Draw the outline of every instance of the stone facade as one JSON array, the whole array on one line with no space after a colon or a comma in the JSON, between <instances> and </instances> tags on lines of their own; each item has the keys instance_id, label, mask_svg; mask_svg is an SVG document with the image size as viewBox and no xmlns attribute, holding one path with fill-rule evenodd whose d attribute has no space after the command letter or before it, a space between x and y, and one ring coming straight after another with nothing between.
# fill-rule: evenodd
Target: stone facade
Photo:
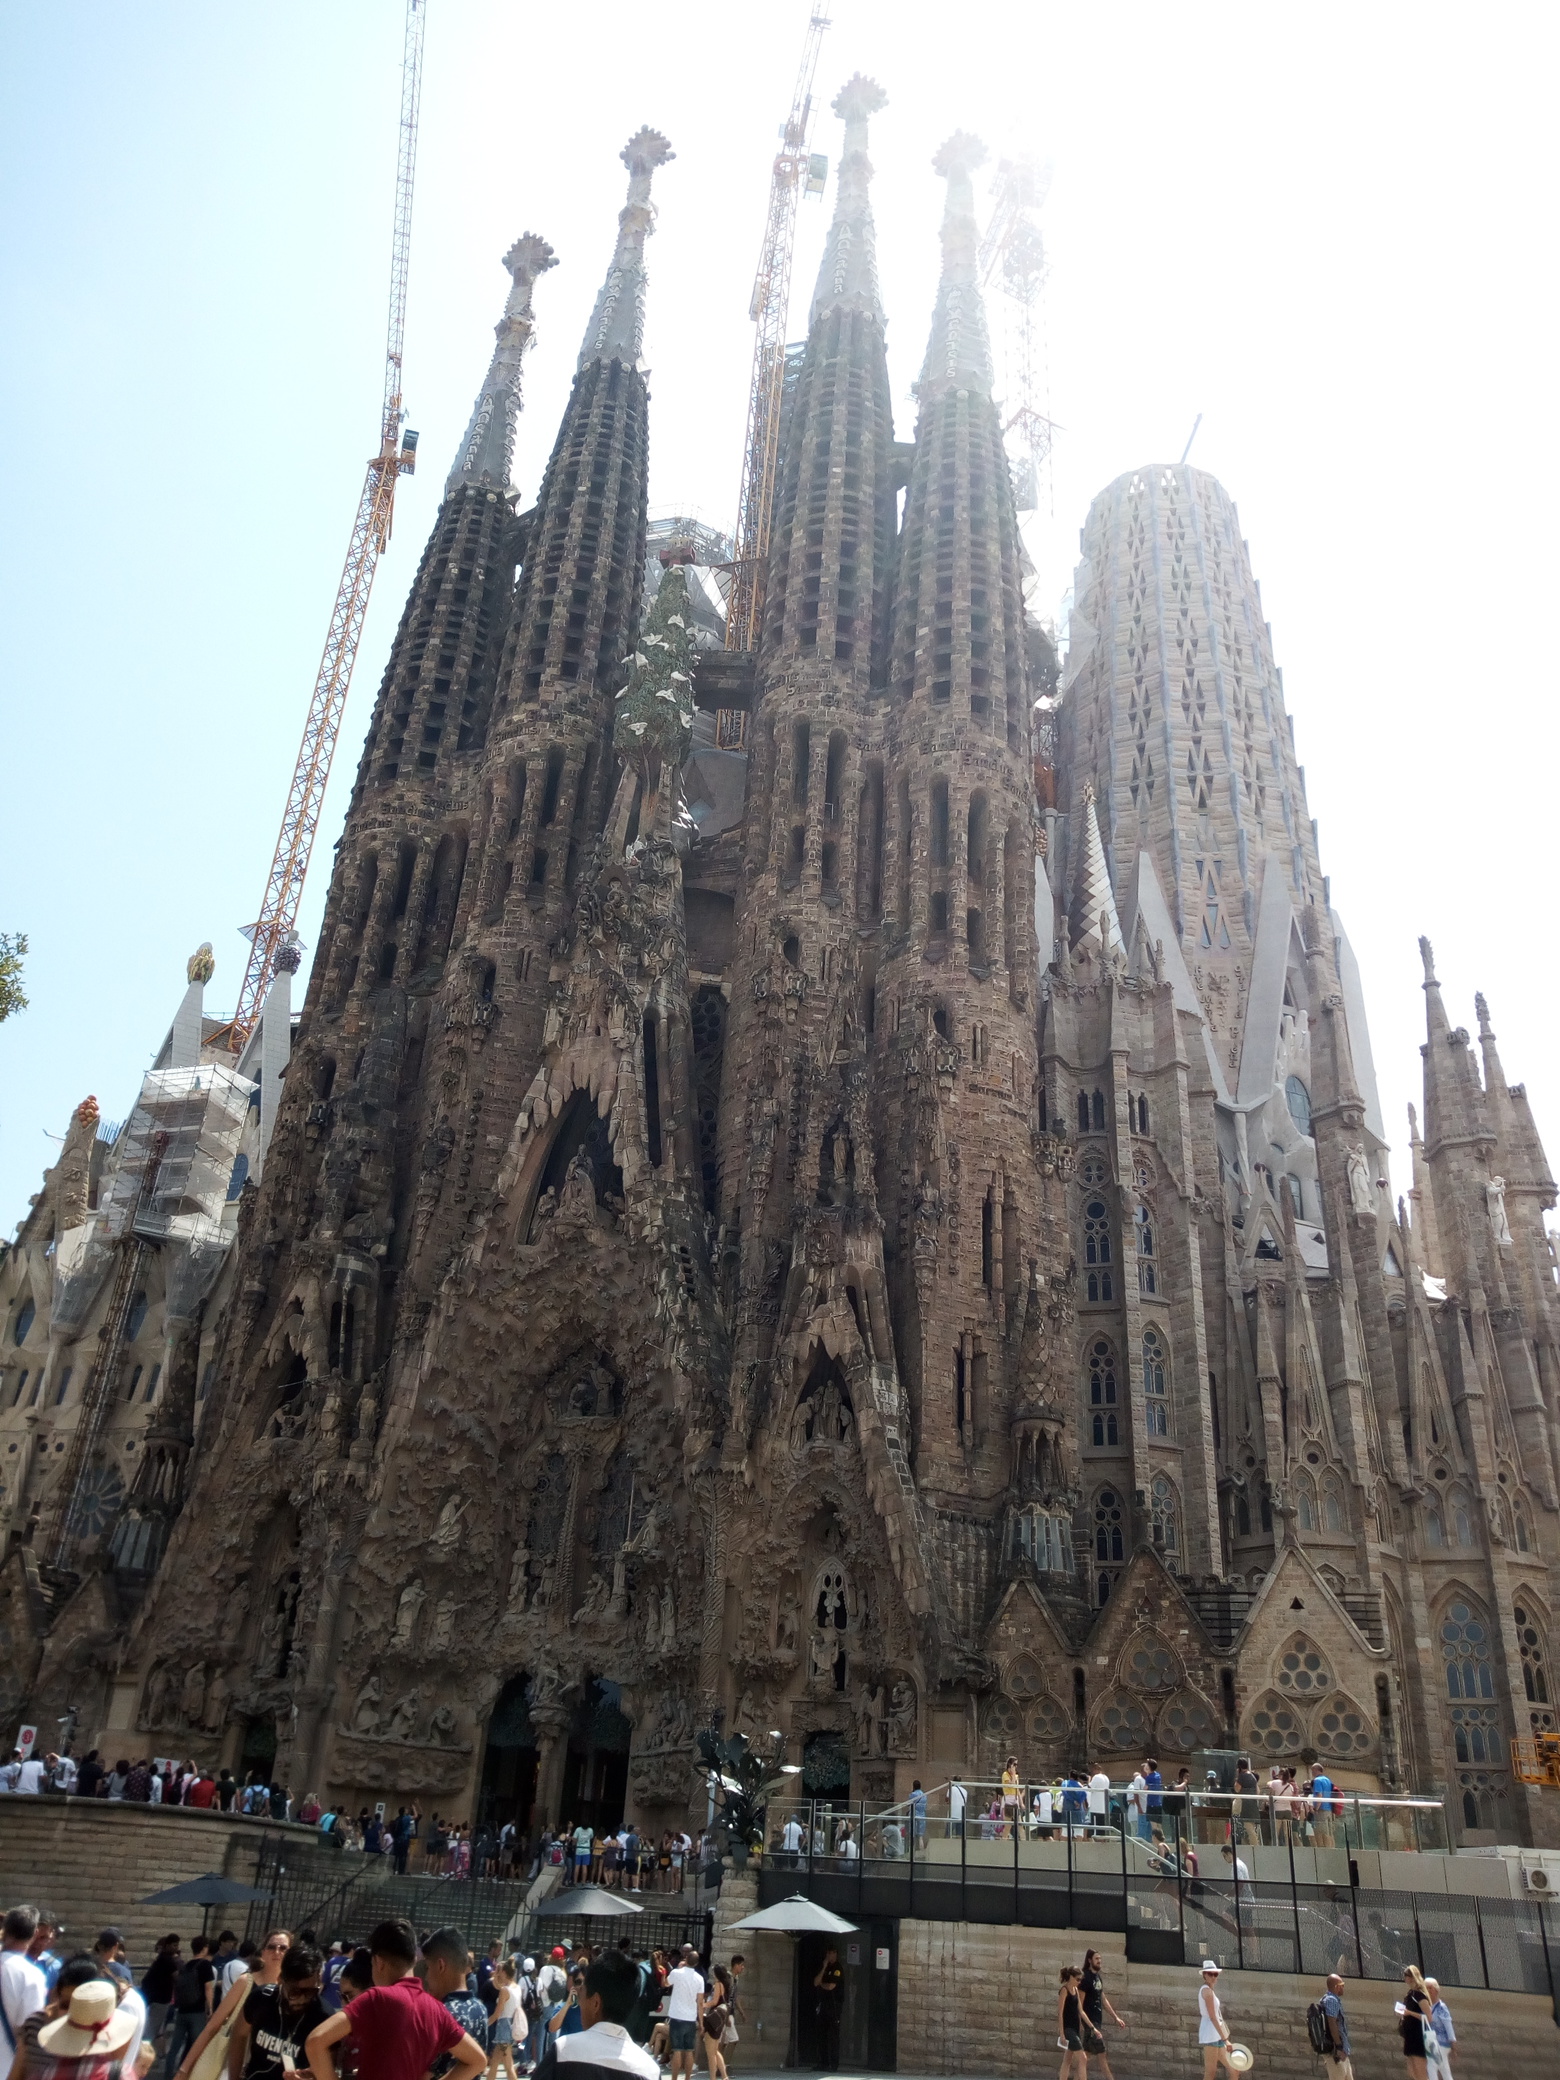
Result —
<instances>
[{"instance_id":1,"label":"stone facade","mask_svg":"<svg viewBox=\"0 0 1560 2080\"><path fill-rule=\"evenodd\" d=\"M1104 492L1088 518L1066 669L1023 607L1023 563L977 284L973 139L944 145L943 266L911 444L894 439L873 244L867 126L884 96L860 78L844 88L839 200L789 397L762 637L755 655L705 651L677 545L643 611L649 395L638 357L658 134L635 136L616 246L534 508L507 481L542 241L519 240L497 348L396 637L352 798L265 1177L244 1191L198 1438L154 1579L130 1576L108 1531L53 1561L14 1510L0 1602L14 1711L137 1728L353 1802L393 1792L472 1817L702 1817L696 1728L781 1733L809 1788L884 1798L924 1781L1101 1758L1116 1771L1238 1743L1276 1761L1320 1753L1346 1785L1446 1789L1463 1836L1539 1838L1556 1823L1508 1771L1508 1740L1548 1721L1549 1568L1558 1558L1555 1280L1542 1220L1555 1195L1520 1087L1506 1085L1481 1009L1482 1076L1427 967L1426 1111L1409 1215L1389 1194L1357 973L1328 899L1251 568L1226 494L1198 470L1144 470ZM43 1521L54 1504L42 1459L24 1489Z\"/></svg>"}]
</instances>

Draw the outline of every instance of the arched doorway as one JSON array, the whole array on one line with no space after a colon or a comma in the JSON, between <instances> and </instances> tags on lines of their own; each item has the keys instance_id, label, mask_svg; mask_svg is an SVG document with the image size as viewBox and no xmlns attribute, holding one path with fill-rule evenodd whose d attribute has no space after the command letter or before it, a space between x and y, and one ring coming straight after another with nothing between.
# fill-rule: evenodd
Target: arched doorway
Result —
<instances>
[{"instance_id":1,"label":"arched doorway","mask_svg":"<svg viewBox=\"0 0 1560 2080\"><path fill-rule=\"evenodd\" d=\"M538 1750L529 1712L529 1678L522 1674L511 1678L500 1693L489 1719L481 1783L477 1803L476 1826L496 1833L506 1822L512 1822L522 1835L529 1831L536 1790Z\"/></svg>"},{"instance_id":2,"label":"arched doorway","mask_svg":"<svg viewBox=\"0 0 1560 2080\"><path fill-rule=\"evenodd\" d=\"M624 1815L632 1728L621 1710L621 1686L610 1680L592 1677L587 1682L569 1731L560 1817L565 1825L583 1822L598 1830L618 1827Z\"/></svg>"}]
</instances>

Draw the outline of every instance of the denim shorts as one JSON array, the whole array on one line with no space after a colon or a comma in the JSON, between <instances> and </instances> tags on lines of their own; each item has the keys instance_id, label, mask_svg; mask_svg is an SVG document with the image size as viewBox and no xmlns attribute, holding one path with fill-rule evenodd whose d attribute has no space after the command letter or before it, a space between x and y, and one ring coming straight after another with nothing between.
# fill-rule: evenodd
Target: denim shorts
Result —
<instances>
[{"instance_id":1,"label":"denim shorts","mask_svg":"<svg viewBox=\"0 0 1560 2080\"><path fill-rule=\"evenodd\" d=\"M696 2047L697 2026L694 2020L670 2020L669 2025L669 2047L672 2052L693 2052Z\"/></svg>"}]
</instances>

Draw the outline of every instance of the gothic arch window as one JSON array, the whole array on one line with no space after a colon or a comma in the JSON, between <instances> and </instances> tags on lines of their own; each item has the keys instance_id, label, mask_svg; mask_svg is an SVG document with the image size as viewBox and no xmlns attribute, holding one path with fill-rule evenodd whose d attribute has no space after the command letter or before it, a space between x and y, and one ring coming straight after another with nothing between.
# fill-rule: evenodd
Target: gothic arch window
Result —
<instances>
[{"instance_id":1,"label":"gothic arch window","mask_svg":"<svg viewBox=\"0 0 1560 2080\"><path fill-rule=\"evenodd\" d=\"M1203 1700L1194 1693L1184 1692L1177 1695L1159 1715L1158 1729L1162 1747L1182 1756L1217 1746L1216 1729L1212 1713Z\"/></svg>"},{"instance_id":2,"label":"gothic arch window","mask_svg":"<svg viewBox=\"0 0 1560 2080\"><path fill-rule=\"evenodd\" d=\"M36 1316L35 1304L30 1294L21 1304L12 1327L12 1341L14 1346L19 1347L25 1342Z\"/></svg>"},{"instance_id":3,"label":"gothic arch window","mask_svg":"<svg viewBox=\"0 0 1560 2080\"><path fill-rule=\"evenodd\" d=\"M1328 1473L1323 1476L1321 1487L1321 1504L1320 1509L1322 1528L1330 1533L1342 1533L1346 1527L1342 1484L1334 1473Z\"/></svg>"},{"instance_id":4,"label":"gothic arch window","mask_svg":"<svg viewBox=\"0 0 1560 2080\"><path fill-rule=\"evenodd\" d=\"M1132 1692L1161 1692L1173 1689L1181 1677L1179 1663L1169 1645L1156 1633L1146 1632L1136 1636L1128 1645L1120 1671L1121 1681Z\"/></svg>"},{"instance_id":5,"label":"gothic arch window","mask_svg":"<svg viewBox=\"0 0 1560 2080\"><path fill-rule=\"evenodd\" d=\"M1106 1487L1100 1490L1094 1503L1095 1555L1097 1561L1118 1564L1124 1560L1125 1540L1123 1505L1115 1489Z\"/></svg>"},{"instance_id":6,"label":"gothic arch window","mask_svg":"<svg viewBox=\"0 0 1560 2080\"><path fill-rule=\"evenodd\" d=\"M1432 1496L1426 1508L1425 1521L1425 1535L1427 1545L1433 1548L1444 1548L1446 1541L1445 1526L1438 1496Z\"/></svg>"},{"instance_id":7,"label":"gothic arch window","mask_svg":"<svg viewBox=\"0 0 1560 2080\"><path fill-rule=\"evenodd\" d=\"M1107 1338L1096 1338L1091 1344L1088 1355L1089 1389L1092 1442L1100 1446L1113 1446L1119 1444L1118 1415L1118 1387L1114 1347Z\"/></svg>"},{"instance_id":8,"label":"gothic arch window","mask_svg":"<svg viewBox=\"0 0 1560 2080\"><path fill-rule=\"evenodd\" d=\"M823 1569L818 1581L813 1610L814 1627L818 1630L848 1630L850 1618L850 1599L848 1582L844 1569L836 1564Z\"/></svg>"},{"instance_id":9,"label":"gothic arch window","mask_svg":"<svg viewBox=\"0 0 1560 2080\"><path fill-rule=\"evenodd\" d=\"M1010 1752L1022 1738L1024 1721L1023 1710L1012 1698L999 1694L987 1699L981 1714L981 1735L983 1740L992 1746Z\"/></svg>"},{"instance_id":10,"label":"gothic arch window","mask_svg":"<svg viewBox=\"0 0 1560 2080\"><path fill-rule=\"evenodd\" d=\"M1514 1505L1514 1543L1517 1551L1525 1553L1537 1552L1530 1520L1528 1516L1525 1504L1519 1496Z\"/></svg>"},{"instance_id":11,"label":"gothic arch window","mask_svg":"<svg viewBox=\"0 0 1560 2080\"><path fill-rule=\"evenodd\" d=\"M1096 1718L1095 1739L1099 1748L1141 1756L1149 1744L1150 1732L1147 1715L1140 1704L1124 1693L1118 1691L1099 1711Z\"/></svg>"},{"instance_id":12,"label":"gothic arch window","mask_svg":"<svg viewBox=\"0 0 1560 2080\"><path fill-rule=\"evenodd\" d=\"M1275 1758L1296 1755L1304 1740L1303 1728L1294 1707L1276 1692L1269 1691L1258 1701L1249 1718L1249 1746Z\"/></svg>"},{"instance_id":13,"label":"gothic arch window","mask_svg":"<svg viewBox=\"0 0 1560 2080\"><path fill-rule=\"evenodd\" d=\"M1467 1491L1459 1486L1454 1486L1448 1491L1446 1499L1446 1522L1450 1534L1449 1543L1458 1547L1470 1548L1474 1545L1472 1500Z\"/></svg>"},{"instance_id":14,"label":"gothic arch window","mask_svg":"<svg viewBox=\"0 0 1560 2080\"><path fill-rule=\"evenodd\" d=\"M1179 1556L1179 1510L1175 1488L1168 1475L1160 1474L1154 1477L1150 1493L1152 1534L1154 1543L1170 1560Z\"/></svg>"},{"instance_id":15,"label":"gothic arch window","mask_svg":"<svg viewBox=\"0 0 1560 2080\"><path fill-rule=\"evenodd\" d=\"M1147 1206L1139 1205L1134 1215L1135 1235L1137 1252L1140 1290L1144 1295L1154 1295L1158 1291L1154 1228L1151 1215Z\"/></svg>"},{"instance_id":16,"label":"gothic arch window","mask_svg":"<svg viewBox=\"0 0 1560 2080\"><path fill-rule=\"evenodd\" d=\"M1090 1129L1090 1117L1088 1097L1086 1093L1080 1090L1078 1094L1078 1121L1080 1131L1087 1133Z\"/></svg>"},{"instance_id":17,"label":"gothic arch window","mask_svg":"<svg viewBox=\"0 0 1560 2080\"><path fill-rule=\"evenodd\" d=\"M1168 1364L1164 1344L1157 1330L1149 1330L1143 1337L1141 1350L1143 1387L1147 1435L1163 1437L1169 1434Z\"/></svg>"},{"instance_id":18,"label":"gothic arch window","mask_svg":"<svg viewBox=\"0 0 1560 2080\"><path fill-rule=\"evenodd\" d=\"M1332 1678L1321 1649L1305 1635L1296 1633L1280 1653L1276 1674L1277 1686L1293 1694L1314 1695L1323 1693L1331 1686Z\"/></svg>"},{"instance_id":19,"label":"gothic arch window","mask_svg":"<svg viewBox=\"0 0 1560 2080\"><path fill-rule=\"evenodd\" d=\"M1023 1702L1041 1694L1046 1688L1043 1672L1034 1657L1027 1653L1020 1653L1008 1667L1003 1678L1003 1689L1008 1696Z\"/></svg>"},{"instance_id":20,"label":"gothic arch window","mask_svg":"<svg viewBox=\"0 0 1560 2080\"><path fill-rule=\"evenodd\" d=\"M1140 1093L1136 1101L1136 1129L1139 1134L1146 1136L1150 1133L1148 1100L1146 1094Z\"/></svg>"},{"instance_id":21,"label":"gothic arch window","mask_svg":"<svg viewBox=\"0 0 1560 2080\"><path fill-rule=\"evenodd\" d=\"M1347 1758L1366 1754L1374 1743L1374 1733L1370 1722L1349 1697L1339 1692L1328 1700L1315 1717L1315 1744L1323 1754L1330 1757Z\"/></svg>"},{"instance_id":22,"label":"gothic arch window","mask_svg":"<svg viewBox=\"0 0 1560 2080\"><path fill-rule=\"evenodd\" d=\"M1549 1702L1543 1635L1536 1607L1527 1602L1518 1602L1513 1609L1520 1651L1525 1695L1529 1703L1545 1705Z\"/></svg>"},{"instance_id":23,"label":"gothic arch window","mask_svg":"<svg viewBox=\"0 0 1560 2080\"><path fill-rule=\"evenodd\" d=\"M1071 1719L1062 1705L1051 1695L1045 1694L1040 1697L1029 1717L1029 1732L1031 1740L1041 1745L1052 1745L1064 1739L1071 1729Z\"/></svg>"},{"instance_id":24,"label":"gothic arch window","mask_svg":"<svg viewBox=\"0 0 1560 2080\"><path fill-rule=\"evenodd\" d=\"M1084 1200L1084 1251L1087 1280L1087 1298L1092 1302L1113 1300L1112 1245L1108 1208L1103 1198L1091 1195Z\"/></svg>"},{"instance_id":25,"label":"gothic arch window","mask_svg":"<svg viewBox=\"0 0 1560 2080\"><path fill-rule=\"evenodd\" d=\"M126 1319L123 1334L125 1343L134 1343L139 1336L145 1323L149 1309L148 1296L144 1290L137 1290L133 1296Z\"/></svg>"},{"instance_id":26,"label":"gothic arch window","mask_svg":"<svg viewBox=\"0 0 1560 2080\"><path fill-rule=\"evenodd\" d=\"M1298 1076L1292 1075L1286 1079L1285 1097L1293 1122L1300 1133L1309 1136L1311 1132L1311 1099L1307 1086Z\"/></svg>"},{"instance_id":27,"label":"gothic arch window","mask_svg":"<svg viewBox=\"0 0 1560 2080\"><path fill-rule=\"evenodd\" d=\"M1105 1101L1102 1092L1097 1089L1092 1093L1091 1102L1092 1120L1093 1128L1097 1131L1103 1131L1106 1124L1106 1116Z\"/></svg>"},{"instance_id":28,"label":"gothic arch window","mask_svg":"<svg viewBox=\"0 0 1560 2080\"><path fill-rule=\"evenodd\" d=\"M1447 1695L1451 1700L1484 1698L1493 1699L1495 1694L1488 1628L1469 1603L1458 1599L1445 1608L1440 1629L1441 1652L1446 1674Z\"/></svg>"},{"instance_id":29,"label":"gothic arch window","mask_svg":"<svg viewBox=\"0 0 1560 2080\"><path fill-rule=\"evenodd\" d=\"M1309 1474L1300 1471L1295 1477L1294 1486L1297 1522L1302 1531L1314 1532L1318 1528L1317 1499L1315 1487Z\"/></svg>"}]
</instances>

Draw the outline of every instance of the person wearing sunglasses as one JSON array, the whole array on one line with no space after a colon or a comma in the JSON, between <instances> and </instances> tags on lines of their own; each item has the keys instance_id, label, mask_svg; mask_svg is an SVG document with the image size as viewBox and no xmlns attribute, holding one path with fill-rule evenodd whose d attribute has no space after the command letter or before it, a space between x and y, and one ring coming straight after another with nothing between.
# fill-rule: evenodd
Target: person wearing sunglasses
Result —
<instances>
[{"instance_id":1,"label":"person wearing sunglasses","mask_svg":"<svg viewBox=\"0 0 1560 2080\"><path fill-rule=\"evenodd\" d=\"M274 1986L280 1978L282 1963L293 1941L286 1930L273 1930L267 1934L254 1969L238 1980L219 2003L199 2036L185 2054L171 2080L189 2080L208 2045L220 2035L224 2046L228 2043L235 2023L250 1993L258 1987Z\"/></svg>"},{"instance_id":2,"label":"person wearing sunglasses","mask_svg":"<svg viewBox=\"0 0 1560 2080\"><path fill-rule=\"evenodd\" d=\"M243 2080L291 2080L305 2060L304 2043L311 2031L328 2018L320 1997L322 1960L319 1950L302 1942L288 1948L281 1961L279 1976L274 1984L253 1986L234 2024L228 2058L228 2074Z\"/></svg>"}]
</instances>

